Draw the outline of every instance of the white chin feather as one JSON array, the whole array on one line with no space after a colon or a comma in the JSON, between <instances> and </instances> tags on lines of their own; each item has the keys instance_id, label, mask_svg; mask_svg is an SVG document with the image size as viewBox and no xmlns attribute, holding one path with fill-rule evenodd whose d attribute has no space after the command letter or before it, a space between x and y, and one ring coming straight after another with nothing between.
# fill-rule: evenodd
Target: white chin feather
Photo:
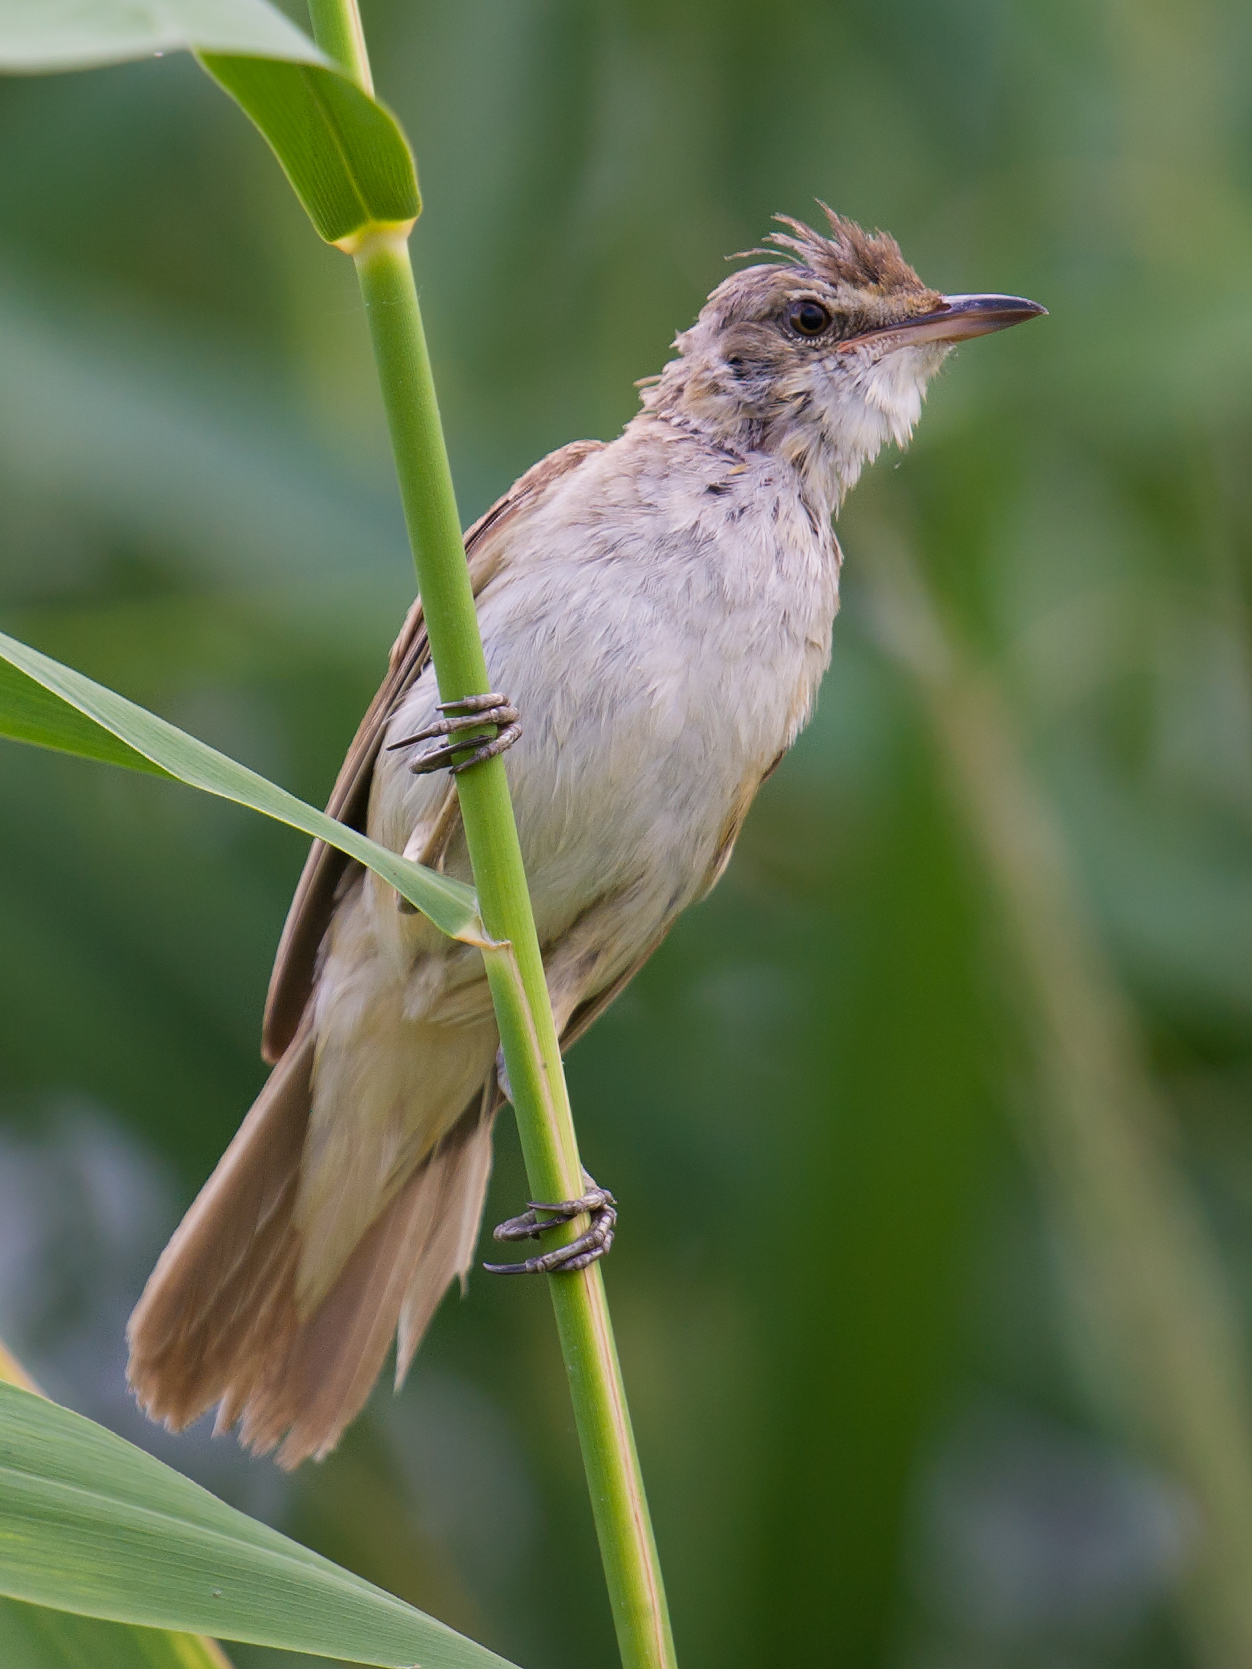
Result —
<instances>
[{"instance_id":1,"label":"white chin feather","mask_svg":"<svg viewBox=\"0 0 1252 1669\"><path fill-rule=\"evenodd\" d=\"M906 445L919 418L927 383L946 355L946 345L927 344L896 349L869 365L858 382L867 407L881 416L884 440L889 438L900 446Z\"/></svg>"},{"instance_id":2,"label":"white chin feather","mask_svg":"<svg viewBox=\"0 0 1252 1669\"><path fill-rule=\"evenodd\" d=\"M873 360L863 360L840 377L831 411L831 429L839 456L838 470L842 492L846 493L855 483L865 463L873 461L882 446L890 441L902 448L907 445L920 414L928 380L946 357L946 344L927 344L896 349Z\"/></svg>"}]
</instances>

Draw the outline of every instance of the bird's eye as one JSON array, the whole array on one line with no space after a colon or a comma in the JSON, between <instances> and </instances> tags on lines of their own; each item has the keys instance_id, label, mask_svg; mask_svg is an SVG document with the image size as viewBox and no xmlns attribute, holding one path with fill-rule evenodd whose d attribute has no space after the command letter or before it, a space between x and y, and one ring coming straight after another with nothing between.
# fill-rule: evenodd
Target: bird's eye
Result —
<instances>
[{"instance_id":1,"label":"bird's eye","mask_svg":"<svg viewBox=\"0 0 1252 1669\"><path fill-rule=\"evenodd\" d=\"M814 337L821 334L831 323L830 315L824 307L812 300L795 303L788 312L788 323L798 334L808 337Z\"/></svg>"}]
</instances>

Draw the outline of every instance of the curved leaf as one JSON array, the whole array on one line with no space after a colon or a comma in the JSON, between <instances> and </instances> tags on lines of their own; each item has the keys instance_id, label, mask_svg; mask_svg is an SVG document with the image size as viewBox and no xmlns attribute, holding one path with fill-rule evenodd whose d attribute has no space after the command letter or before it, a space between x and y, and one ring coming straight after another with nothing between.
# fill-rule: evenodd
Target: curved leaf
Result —
<instances>
[{"instance_id":1,"label":"curved leaf","mask_svg":"<svg viewBox=\"0 0 1252 1669\"><path fill-rule=\"evenodd\" d=\"M392 114L325 59L324 54L267 0L0 0L0 69L27 72L85 67L182 49L194 51L204 70L236 100L270 145L317 230L326 241L351 251L363 235L374 228L410 226L421 210L414 164L406 139Z\"/></svg>"},{"instance_id":2,"label":"curved leaf","mask_svg":"<svg viewBox=\"0 0 1252 1669\"><path fill-rule=\"evenodd\" d=\"M153 771L248 807L324 841L369 867L450 937L481 946L491 945L482 926L473 889L394 853L312 807L259 775L112 691L11 638L0 633L0 663L8 663L0 682L0 735L87 757Z\"/></svg>"},{"instance_id":3,"label":"curved leaf","mask_svg":"<svg viewBox=\"0 0 1252 1669\"><path fill-rule=\"evenodd\" d=\"M217 1642L205 1637L92 1618L0 1597L0 1663L7 1669L232 1669L229 1661ZM26 1372L0 1341L0 1381L39 1395Z\"/></svg>"},{"instance_id":4,"label":"curved leaf","mask_svg":"<svg viewBox=\"0 0 1252 1669\"><path fill-rule=\"evenodd\" d=\"M412 154L394 117L340 71L309 64L203 52L198 55L201 65L239 104L268 141L322 239L350 250L366 231L383 226L410 226L421 210Z\"/></svg>"},{"instance_id":5,"label":"curved leaf","mask_svg":"<svg viewBox=\"0 0 1252 1669\"><path fill-rule=\"evenodd\" d=\"M0 1383L0 1592L14 1598L84 1615L220 1637L400 1669L510 1669L504 1660L407 1604L223 1503L167 1466L89 1420L25 1391Z\"/></svg>"},{"instance_id":6,"label":"curved leaf","mask_svg":"<svg viewBox=\"0 0 1252 1669\"><path fill-rule=\"evenodd\" d=\"M23 72L65 70L114 63L180 49L254 54L277 59L324 63L323 53L268 0L0 0L0 69Z\"/></svg>"},{"instance_id":7,"label":"curved leaf","mask_svg":"<svg viewBox=\"0 0 1252 1669\"><path fill-rule=\"evenodd\" d=\"M114 1622L0 1597L0 1661L6 1669L231 1669L229 1661L215 1643L199 1636Z\"/></svg>"},{"instance_id":8,"label":"curved leaf","mask_svg":"<svg viewBox=\"0 0 1252 1669\"><path fill-rule=\"evenodd\" d=\"M8 738L163 776L168 772L109 732L4 659L0 660L0 733Z\"/></svg>"}]
</instances>

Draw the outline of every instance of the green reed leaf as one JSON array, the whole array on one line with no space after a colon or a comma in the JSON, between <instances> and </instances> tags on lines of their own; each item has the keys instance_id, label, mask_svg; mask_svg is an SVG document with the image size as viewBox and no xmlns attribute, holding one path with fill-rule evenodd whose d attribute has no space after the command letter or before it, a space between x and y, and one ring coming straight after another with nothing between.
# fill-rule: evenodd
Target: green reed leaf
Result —
<instances>
[{"instance_id":1,"label":"green reed leaf","mask_svg":"<svg viewBox=\"0 0 1252 1669\"><path fill-rule=\"evenodd\" d=\"M163 1629L174 1629L399 1669L510 1669L505 1660L373 1585L237 1511L163 1464L94 1423L27 1391L0 1383L0 1594L55 1609Z\"/></svg>"},{"instance_id":2,"label":"green reed leaf","mask_svg":"<svg viewBox=\"0 0 1252 1669\"><path fill-rule=\"evenodd\" d=\"M321 238L350 251L371 228L411 224L421 210L413 159L404 136L393 116L344 74L315 64L282 62L265 58L199 53L200 64L239 104L268 141Z\"/></svg>"},{"instance_id":3,"label":"green reed leaf","mask_svg":"<svg viewBox=\"0 0 1252 1669\"><path fill-rule=\"evenodd\" d=\"M202 1636L111 1621L0 1597L0 1663L7 1669L233 1669L218 1641ZM0 1340L0 1381L36 1395L40 1394L22 1366Z\"/></svg>"},{"instance_id":4,"label":"green reed leaf","mask_svg":"<svg viewBox=\"0 0 1252 1669\"><path fill-rule=\"evenodd\" d=\"M236 101L268 141L321 238L351 251L372 228L409 226L421 210L412 154L395 117L350 78L327 62L323 53L267 0L0 0L0 70L31 71L80 68L182 49L193 51L204 70Z\"/></svg>"},{"instance_id":5,"label":"green reed leaf","mask_svg":"<svg viewBox=\"0 0 1252 1669\"><path fill-rule=\"evenodd\" d=\"M0 734L12 739L163 776L170 774L106 729L5 659L0 662Z\"/></svg>"},{"instance_id":6,"label":"green reed leaf","mask_svg":"<svg viewBox=\"0 0 1252 1669\"><path fill-rule=\"evenodd\" d=\"M167 776L252 809L324 841L369 867L449 936L477 945L486 942L473 891L463 884L406 859L312 807L266 779L121 696L4 634L0 636L0 736Z\"/></svg>"},{"instance_id":7,"label":"green reed leaf","mask_svg":"<svg viewBox=\"0 0 1252 1669\"><path fill-rule=\"evenodd\" d=\"M0 1597L0 1661L6 1669L230 1669L229 1660L215 1643L194 1635L124 1624Z\"/></svg>"},{"instance_id":8,"label":"green reed leaf","mask_svg":"<svg viewBox=\"0 0 1252 1669\"><path fill-rule=\"evenodd\" d=\"M264 57L318 63L326 61L313 43L268 0L0 0L0 69L23 72L66 70L119 62L182 49L259 55Z\"/></svg>"}]
</instances>

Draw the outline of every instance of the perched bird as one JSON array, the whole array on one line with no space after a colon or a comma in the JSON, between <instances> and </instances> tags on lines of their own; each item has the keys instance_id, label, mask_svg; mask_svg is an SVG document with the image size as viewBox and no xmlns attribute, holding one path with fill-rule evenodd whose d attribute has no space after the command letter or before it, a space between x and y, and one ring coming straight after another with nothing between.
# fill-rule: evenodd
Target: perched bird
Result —
<instances>
[{"instance_id":1,"label":"perched bird","mask_svg":"<svg viewBox=\"0 0 1252 1669\"><path fill-rule=\"evenodd\" d=\"M827 234L785 217L766 261L737 271L718 286L617 440L572 443L535 465L468 533L466 546L488 666L500 697L440 716L419 599L392 650L390 670L349 751L328 810L390 848L468 882L471 872L457 802L456 772L511 743L506 763L557 1028L566 1047L592 1023L656 949L682 910L706 894L724 871L752 799L805 725L830 656L841 560L831 517L884 442L907 443L929 381L954 343L1042 313L1034 302L997 295L944 296L924 286L888 234L871 234L828 210ZM492 1120L501 1102L497 1032L480 953L443 937L373 874L319 843L312 848L279 947L264 1022L263 1052L274 1072L158 1263L129 1325L131 1385L148 1414L178 1429L217 1403L219 1431L242 1420L241 1440L288 1465L329 1452L365 1400L397 1331L397 1386L444 1291L471 1267L491 1161Z\"/></svg>"}]
</instances>

